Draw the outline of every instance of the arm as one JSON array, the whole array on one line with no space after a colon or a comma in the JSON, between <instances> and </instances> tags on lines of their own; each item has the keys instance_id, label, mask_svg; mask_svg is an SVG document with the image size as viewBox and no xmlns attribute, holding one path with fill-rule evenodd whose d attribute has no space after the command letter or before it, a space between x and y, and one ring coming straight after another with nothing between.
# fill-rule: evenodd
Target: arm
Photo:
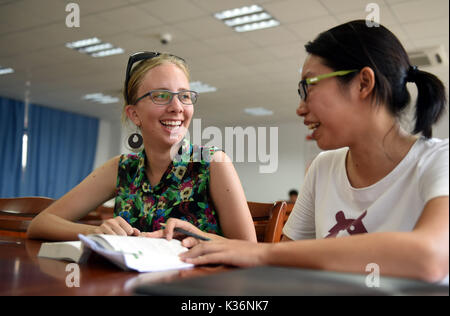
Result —
<instances>
[{"instance_id":1,"label":"arm","mask_svg":"<svg viewBox=\"0 0 450 316\"><path fill-rule=\"evenodd\" d=\"M73 223L83 217L100 205L114 196L117 178L119 155L95 170L79 184L61 198L52 204L33 219L28 229L27 234L29 238L35 238L55 240L77 240L79 233L87 234L103 232L96 226Z\"/></svg>"},{"instance_id":2,"label":"arm","mask_svg":"<svg viewBox=\"0 0 450 316\"><path fill-rule=\"evenodd\" d=\"M218 151L213 155L210 167L210 193L219 217L221 227L225 237L232 239L238 239L257 242L254 224L249 210L244 192L237 173L229 157L223 151Z\"/></svg>"},{"instance_id":3,"label":"arm","mask_svg":"<svg viewBox=\"0 0 450 316\"><path fill-rule=\"evenodd\" d=\"M253 244L235 241L203 242L180 256L184 260L195 264L216 263L222 263L240 266L273 265L290 266L347 272L365 273L366 264L373 263L378 264L383 275L414 278L432 282L441 281L449 272L449 200L447 196L432 199L427 203L421 216L412 232L385 232L355 235L348 237L296 241L271 244Z\"/></svg>"}]
</instances>

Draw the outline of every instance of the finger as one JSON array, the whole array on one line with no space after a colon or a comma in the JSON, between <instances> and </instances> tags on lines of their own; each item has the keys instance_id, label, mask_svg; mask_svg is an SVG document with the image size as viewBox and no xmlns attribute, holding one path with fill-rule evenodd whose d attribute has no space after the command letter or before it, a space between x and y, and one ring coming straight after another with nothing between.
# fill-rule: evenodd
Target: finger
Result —
<instances>
[{"instance_id":1,"label":"finger","mask_svg":"<svg viewBox=\"0 0 450 316\"><path fill-rule=\"evenodd\" d=\"M191 248L199 244L199 240L193 237L187 237L182 240L182 244L184 247Z\"/></svg>"},{"instance_id":2,"label":"finger","mask_svg":"<svg viewBox=\"0 0 450 316\"><path fill-rule=\"evenodd\" d=\"M102 224L99 228L101 232L101 234L103 234L116 235L112 229L104 223L105 224Z\"/></svg>"},{"instance_id":3,"label":"finger","mask_svg":"<svg viewBox=\"0 0 450 316\"><path fill-rule=\"evenodd\" d=\"M174 232L175 227L177 227L177 220L173 218L169 218L167 222L166 221L166 226L164 230L164 234L166 238L166 239L170 241L173 238Z\"/></svg>"},{"instance_id":4,"label":"finger","mask_svg":"<svg viewBox=\"0 0 450 316\"><path fill-rule=\"evenodd\" d=\"M202 255L195 258L181 258L182 261L196 265L215 264L228 264L227 260L229 256L225 255L227 254L223 252L216 252L218 253L213 253L205 255Z\"/></svg>"},{"instance_id":5,"label":"finger","mask_svg":"<svg viewBox=\"0 0 450 316\"><path fill-rule=\"evenodd\" d=\"M139 229L135 228L133 228L133 234L131 235L136 236L140 236L140 234L141 234Z\"/></svg>"},{"instance_id":6,"label":"finger","mask_svg":"<svg viewBox=\"0 0 450 316\"><path fill-rule=\"evenodd\" d=\"M164 236L164 230L159 230L157 231L149 232L145 232L141 233L141 236L152 238L163 238Z\"/></svg>"},{"instance_id":7,"label":"finger","mask_svg":"<svg viewBox=\"0 0 450 316\"><path fill-rule=\"evenodd\" d=\"M124 219L122 217L118 216L119 217L115 217L114 219L119 226L125 233L127 235L133 235L134 231L132 226Z\"/></svg>"},{"instance_id":8,"label":"finger","mask_svg":"<svg viewBox=\"0 0 450 316\"><path fill-rule=\"evenodd\" d=\"M108 227L111 228L116 235L125 236L127 236L128 235L126 231L123 229L121 227L116 221L111 221L113 222L108 223Z\"/></svg>"},{"instance_id":9,"label":"finger","mask_svg":"<svg viewBox=\"0 0 450 316\"><path fill-rule=\"evenodd\" d=\"M212 242L200 242L199 240L199 244L195 246L188 251L180 254L180 258L195 258L204 255L222 250L223 247L218 243Z\"/></svg>"}]
</instances>

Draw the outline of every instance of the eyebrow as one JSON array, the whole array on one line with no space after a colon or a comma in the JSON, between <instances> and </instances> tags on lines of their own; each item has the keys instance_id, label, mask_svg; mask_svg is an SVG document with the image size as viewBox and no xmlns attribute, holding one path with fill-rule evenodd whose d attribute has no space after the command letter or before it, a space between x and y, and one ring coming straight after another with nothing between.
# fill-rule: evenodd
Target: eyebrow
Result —
<instances>
[{"instance_id":1,"label":"eyebrow","mask_svg":"<svg viewBox=\"0 0 450 316\"><path fill-rule=\"evenodd\" d=\"M158 87L160 88L150 89L151 90L160 90L173 91L165 87ZM184 91L189 91L189 89L183 88L179 88L177 91L177 92Z\"/></svg>"},{"instance_id":2,"label":"eyebrow","mask_svg":"<svg viewBox=\"0 0 450 316\"><path fill-rule=\"evenodd\" d=\"M310 71L309 71L304 74L302 74L302 80L303 80L307 78L314 77L314 73L313 73Z\"/></svg>"}]
</instances>

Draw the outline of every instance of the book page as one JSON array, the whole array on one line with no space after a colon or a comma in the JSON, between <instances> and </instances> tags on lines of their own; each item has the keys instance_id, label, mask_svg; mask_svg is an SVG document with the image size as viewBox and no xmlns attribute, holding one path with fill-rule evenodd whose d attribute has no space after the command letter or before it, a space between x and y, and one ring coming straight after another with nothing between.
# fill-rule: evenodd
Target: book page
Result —
<instances>
[{"instance_id":1,"label":"book page","mask_svg":"<svg viewBox=\"0 0 450 316\"><path fill-rule=\"evenodd\" d=\"M82 253L82 243L79 241L71 241L67 242L56 242L42 243L37 257L65 260L77 262L80 260Z\"/></svg>"},{"instance_id":2,"label":"book page","mask_svg":"<svg viewBox=\"0 0 450 316\"><path fill-rule=\"evenodd\" d=\"M183 247L180 241L176 240L167 241L166 239L129 236L103 235L91 235L79 237L82 241L85 240L90 244L90 248L122 267L126 267L140 272L163 271L167 270L187 268L194 265L185 263L180 260L178 256L182 252L187 251L187 248ZM101 246L107 240L108 247ZM98 239L103 239L103 242L99 242Z\"/></svg>"},{"instance_id":3,"label":"book page","mask_svg":"<svg viewBox=\"0 0 450 316\"><path fill-rule=\"evenodd\" d=\"M177 256L181 253L188 250L188 249L182 246L180 241L175 239L168 241L162 238L153 238L130 236L104 235L94 235L88 237L96 240L99 236L102 240L106 240L111 247L111 250L123 252L124 253L140 255L150 255L155 254L173 256Z\"/></svg>"}]
</instances>

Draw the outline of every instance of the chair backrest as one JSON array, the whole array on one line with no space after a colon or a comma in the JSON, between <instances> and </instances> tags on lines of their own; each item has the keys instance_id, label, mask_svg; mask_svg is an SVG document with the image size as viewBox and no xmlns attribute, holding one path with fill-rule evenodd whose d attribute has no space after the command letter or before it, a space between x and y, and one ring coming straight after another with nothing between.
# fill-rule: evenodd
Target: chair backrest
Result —
<instances>
[{"instance_id":1,"label":"chair backrest","mask_svg":"<svg viewBox=\"0 0 450 316\"><path fill-rule=\"evenodd\" d=\"M45 197L21 197L19 198L0 198L0 235L7 235L21 237L26 237L26 231L32 219L40 212L46 208L56 200Z\"/></svg>"},{"instance_id":2,"label":"chair backrest","mask_svg":"<svg viewBox=\"0 0 450 316\"><path fill-rule=\"evenodd\" d=\"M254 222L258 242L278 242L281 240L282 232L283 225L286 212L286 202L278 201L280 202L270 203L247 202Z\"/></svg>"},{"instance_id":3,"label":"chair backrest","mask_svg":"<svg viewBox=\"0 0 450 316\"><path fill-rule=\"evenodd\" d=\"M16 198L0 198L0 235L5 235L22 237L26 237L26 232L30 223L35 216L52 204L56 200L46 197L20 197ZM105 215L110 213L110 208L103 206L99 206L97 209L91 212L81 219L80 222L87 224L100 225L104 218L109 218Z\"/></svg>"},{"instance_id":4,"label":"chair backrest","mask_svg":"<svg viewBox=\"0 0 450 316\"><path fill-rule=\"evenodd\" d=\"M289 216L291 213L295 204L296 203L287 203L285 216L283 225L285 224L289 217Z\"/></svg>"}]
</instances>

